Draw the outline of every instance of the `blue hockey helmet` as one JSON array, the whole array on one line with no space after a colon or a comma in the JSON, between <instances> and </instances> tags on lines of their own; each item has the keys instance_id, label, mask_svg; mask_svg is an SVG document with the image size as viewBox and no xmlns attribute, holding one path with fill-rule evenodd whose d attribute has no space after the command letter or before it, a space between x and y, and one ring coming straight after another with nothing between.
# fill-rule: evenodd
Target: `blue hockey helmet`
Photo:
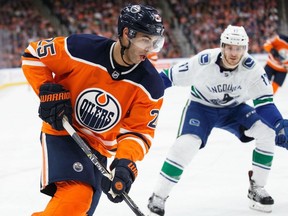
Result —
<instances>
[{"instance_id":1,"label":"blue hockey helmet","mask_svg":"<svg viewBox=\"0 0 288 216\"><path fill-rule=\"evenodd\" d=\"M158 12L155 8L149 6L139 5L129 5L122 9L118 21L118 36L121 37L123 33L123 30L126 26L129 30L129 34L128 32L130 38L134 38L135 37L137 32L141 32L148 35L163 36L164 28L163 24L162 19Z\"/></svg>"}]
</instances>

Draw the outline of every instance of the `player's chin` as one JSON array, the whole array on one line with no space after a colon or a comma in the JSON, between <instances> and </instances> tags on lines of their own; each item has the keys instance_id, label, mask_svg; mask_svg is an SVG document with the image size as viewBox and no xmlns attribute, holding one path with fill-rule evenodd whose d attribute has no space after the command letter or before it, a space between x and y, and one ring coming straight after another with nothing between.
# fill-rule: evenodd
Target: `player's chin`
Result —
<instances>
[{"instance_id":1,"label":"player's chin","mask_svg":"<svg viewBox=\"0 0 288 216\"><path fill-rule=\"evenodd\" d=\"M134 63L137 64L143 61L146 61L144 60L148 57L145 55L138 55L137 58L134 59Z\"/></svg>"},{"instance_id":2,"label":"player's chin","mask_svg":"<svg viewBox=\"0 0 288 216\"><path fill-rule=\"evenodd\" d=\"M228 63L232 66L237 66L239 64L240 60L239 59L235 60L231 60L230 58L230 61Z\"/></svg>"}]
</instances>

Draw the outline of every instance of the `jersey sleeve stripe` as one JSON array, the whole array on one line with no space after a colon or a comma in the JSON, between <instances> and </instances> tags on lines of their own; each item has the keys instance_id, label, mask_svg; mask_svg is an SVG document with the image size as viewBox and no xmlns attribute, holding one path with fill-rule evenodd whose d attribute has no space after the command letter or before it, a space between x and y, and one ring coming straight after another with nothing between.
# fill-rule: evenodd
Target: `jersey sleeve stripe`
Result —
<instances>
[{"instance_id":1,"label":"jersey sleeve stripe","mask_svg":"<svg viewBox=\"0 0 288 216\"><path fill-rule=\"evenodd\" d=\"M35 57L39 58L38 54L36 52L32 46L30 44L27 48L28 51Z\"/></svg>"},{"instance_id":2,"label":"jersey sleeve stripe","mask_svg":"<svg viewBox=\"0 0 288 216\"><path fill-rule=\"evenodd\" d=\"M38 59L38 58L29 53L25 52L22 56L28 58L33 58Z\"/></svg>"},{"instance_id":3,"label":"jersey sleeve stripe","mask_svg":"<svg viewBox=\"0 0 288 216\"><path fill-rule=\"evenodd\" d=\"M122 134L118 136L118 138L129 133L139 137L143 140L144 140L145 144L146 142L148 146L148 148L150 148L149 144L147 142L151 143L153 139L149 134L140 133L136 133L122 128L120 128L120 133Z\"/></svg>"},{"instance_id":4,"label":"jersey sleeve stripe","mask_svg":"<svg viewBox=\"0 0 288 216\"><path fill-rule=\"evenodd\" d=\"M24 60L22 61L22 65L38 66L42 67L46 67L42 62L38 61Z\"/></svg>"},{"instance_id":5,"label":"jersey sleeve stripe","mask_svg":"<svg viewBox=\"0 0 288 216\"><path fill-rule=\"evenodd\" d=\"M146 146L144 142L141 138L129 137L123 139L120 141L127 140L133 140L138 143L141 147L143 151L144 155L148 153L147 152L145 145Z\"/></svg>"}]
</instances>

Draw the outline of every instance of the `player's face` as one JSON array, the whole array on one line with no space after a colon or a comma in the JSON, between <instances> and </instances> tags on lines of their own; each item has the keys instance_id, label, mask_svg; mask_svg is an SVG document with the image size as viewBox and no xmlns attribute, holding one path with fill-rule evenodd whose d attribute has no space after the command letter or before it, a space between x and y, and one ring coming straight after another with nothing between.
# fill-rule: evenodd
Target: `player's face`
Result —
<instances>
[{"instance_id":1,"label":"player's face","mask_svg":"<svg viewBox=\"0 0 288 216\"><path fill-rule=\"evenodd\" d=\"M161 49L164 43L164 37L147 35L142 33L138 32L135 38L131 39L129 39L130 43L130 47L127 51L127 58L129 58L129 60L135 64L145 60L147 57L148 53L153 52L159 52Z\"/></svg>"},{"instance_id":2,"label":"player's face","mask_svg":"<svg viewBox=\"0 0 288 216\"><path fill-rule=\"evenodd\" d=\"M136 35L136 37L131 39L130 40L131 43L139 48L143 49L149 52L159 52L163 46L164 44L164 37L162 36L149 35L138 32Z\"/></svg>"},{"instance_id":3,"label":"player's face","mask_svg":"<svg viewBox=\"0 0 288 216\"><path fill-rule=\"evenodd\" d=\"M125 54L128 61L132 64L136 64L140 63L140 62L145 60L147 58L148 52L146 50L139 48L136 46L132 44L131 44L129 48L130 49L126 49Z\"/></svg>"},{"instance_id":4,"label":"player's face","mask_svg":"<svg viewBox=\"0 0 288 216\"><path fill-rule=\"evenodd\" d=\"M226 44L225 45L222 49L223 49L223 51L224 57L227 63L232 66L237 65L240 61L245 52L246 49L245 46L230 45Z\"/></svg>"}]
</instances>

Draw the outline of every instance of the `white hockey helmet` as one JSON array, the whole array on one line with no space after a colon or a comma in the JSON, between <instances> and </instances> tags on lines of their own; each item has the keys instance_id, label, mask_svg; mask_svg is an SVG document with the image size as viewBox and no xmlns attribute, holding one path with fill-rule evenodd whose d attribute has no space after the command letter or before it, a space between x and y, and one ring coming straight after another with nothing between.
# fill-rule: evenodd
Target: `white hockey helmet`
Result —
<instances>
[{"instance_id":1,"label":"white hockey helmet","mask_svg":"<svg viewBox=\"0 0 288 216\"><path fill-rule=\"evenodd\" d=\"M235 45L242 46L246 46L246 50L248 50L248 45L249 39L245 30L243 26L235 26L229 25L224 31L221 35L220 40L220 47L223 47L223 44Z\"/></svg>"}]
</instances>

